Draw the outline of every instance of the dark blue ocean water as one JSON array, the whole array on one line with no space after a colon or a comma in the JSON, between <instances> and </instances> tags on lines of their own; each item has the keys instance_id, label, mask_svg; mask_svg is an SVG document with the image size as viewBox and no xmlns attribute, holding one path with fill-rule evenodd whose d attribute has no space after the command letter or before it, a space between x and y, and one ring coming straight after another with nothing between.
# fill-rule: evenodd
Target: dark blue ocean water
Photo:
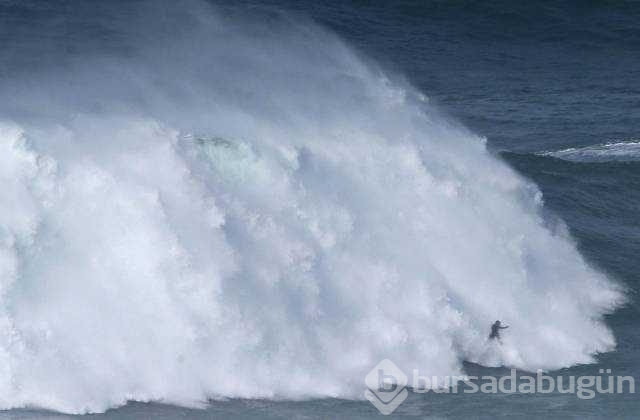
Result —
<instances>
[{"instance_id":1,"label":"dark blue ocean water","mask_svg":"<svg viewBox=\"0 0 640 420\"><path fill-rule=\"evenodd\" d=\"M427 95L430 101L477 133L486 137L491 150L541 187L547 208L565 220L582 253L593 264L628 287L629 304L606 318L618 341L617 351L600 355L598 364L565 369L565 375L595 374L603 368L640 379L640 160L629 145L640 140L640 1L586 1L552 2L401 1L387 2L351 1L266 1L245 3L240 10L277 11L313 20L332 30L366 56L392 72L400 74ZM425 395L413 394L391 417L524 417L633 418L640 414L640 399L635 395L599 395L591 400L582 400L573 395L487 395L459 396L429 393ZM367 401L328 400L289 402L232 400L214 403L205 411L150 404L135 403L91 418L368 418L380 416ZM62 19L77 7L101 9L97 2L49 4L50 9L32 9L7 1L0 3L0 41L15 39L16 27L28 32L25 21L47 21L50 12ZM609 143L623 143L622 159L596 158L580 153L572 160L561 159L544 153ZM19 410L0 413L0 418L61 417L55 414ZM14 70L0 69L0 73L12 73L17 68L30 68L27 54L10 60L4 55L2 63L13 62ZM67 36L110 37L89 25ZM468 366L469 371L502 375L503 370Z\"/></svg>"}]
</instances>

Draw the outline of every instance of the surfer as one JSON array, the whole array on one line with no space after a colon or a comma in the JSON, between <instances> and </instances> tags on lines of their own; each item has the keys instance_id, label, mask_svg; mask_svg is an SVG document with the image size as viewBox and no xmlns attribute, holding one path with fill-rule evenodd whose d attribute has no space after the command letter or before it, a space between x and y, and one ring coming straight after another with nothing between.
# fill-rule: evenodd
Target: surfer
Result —
<instances>
[{"instance_id":1,"label":"surfer","mask_svg":"<svg viewBox=\"0 0 640 420\"><path fill-rule=\"evenodd\" d=\"M501 321L497 320L496 320L494 324L491 327L491 332L489 336L489 339L496 339L500 340L500 330L503 329L509 328L509 326L502 326Z\"/></svg>"}]
</instances>

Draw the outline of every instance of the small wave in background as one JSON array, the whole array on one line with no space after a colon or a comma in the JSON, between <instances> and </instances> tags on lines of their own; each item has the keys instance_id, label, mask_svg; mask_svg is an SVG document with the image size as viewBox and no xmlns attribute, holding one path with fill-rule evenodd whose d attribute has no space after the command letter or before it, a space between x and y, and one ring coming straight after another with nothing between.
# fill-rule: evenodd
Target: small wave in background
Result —
<instances>
[{"instance_id":1,"label":"small wave in background","mask_svg":"<svg viewBox=\"0 0 640 420\"><path fill-rule=\"evenodd\" d=\"M640 140L624 141L610 142L598 145L570 148L554 151L548 151L537 153L542 156L548 156L564 160L575 162L631 162L640 161Z\"/></svg>"}]
</instances>

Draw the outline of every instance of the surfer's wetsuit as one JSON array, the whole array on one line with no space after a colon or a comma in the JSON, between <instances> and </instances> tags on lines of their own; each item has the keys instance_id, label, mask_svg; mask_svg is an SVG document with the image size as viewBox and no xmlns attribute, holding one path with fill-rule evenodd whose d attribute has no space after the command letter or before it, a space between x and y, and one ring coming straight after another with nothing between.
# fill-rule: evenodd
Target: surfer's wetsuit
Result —
<instances>
[{"instance_id":1,"label":"surfer's wetsuit","mask_svg":"<svg viewBox=\"0 0 640 420\"><path fill-rule=\"evenodd\" d=\"M508 328L508 326L502 326L500 321L498 319L491 327L491 332L489 336L489 339L500 339L500 330Z\"/></svg>"}]
</instances>

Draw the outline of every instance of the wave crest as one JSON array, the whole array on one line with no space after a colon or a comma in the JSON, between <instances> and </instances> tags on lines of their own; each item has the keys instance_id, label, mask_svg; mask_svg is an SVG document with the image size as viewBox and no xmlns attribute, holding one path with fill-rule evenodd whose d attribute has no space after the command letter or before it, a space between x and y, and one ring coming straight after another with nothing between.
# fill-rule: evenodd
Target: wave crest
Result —
<instances>
[{"instance_id":1,"label":"wave crest","mask_svg":"<svg viewBox=\"0 0 640 420\"><path fill-rule=\"evenodd\" d=\"M640 141L632 140L627 141L609 142L604 144L565 149L557 151L540 152L539 155L548 156L560 159L575 162L631 162L640 161Z\"/></svg>"}]
</instances>

